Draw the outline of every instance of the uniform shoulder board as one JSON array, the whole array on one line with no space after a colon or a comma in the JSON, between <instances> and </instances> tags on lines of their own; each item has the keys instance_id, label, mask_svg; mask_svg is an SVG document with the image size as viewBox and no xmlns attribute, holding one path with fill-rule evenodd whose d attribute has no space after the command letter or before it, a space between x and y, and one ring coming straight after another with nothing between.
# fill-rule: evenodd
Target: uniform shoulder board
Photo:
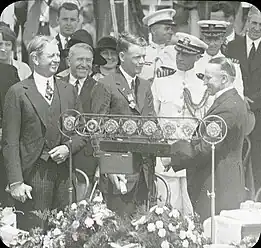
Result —
<instances>
[{"instance_id":1,"label":"uniform shoulder board","mask_svg":"<svg viewBox=\"0 0 261 248\"><path fill-rule=\"evenodd\" d=\"M239 64L239 60L234 58L230 58L233 63Z\"/></svg>"},{"instance_id":2,"label":"uniform shoulder board","mask_svg":"<svg viewBox=\"0 0 261 248\"><path fill-rule=\"evenodd\" d=\"M176 70L175 69L163 66L162 66L156 70L156 74L158 78L163 77L165 77L175 74Z\"/></svg>"},{"instance_id":3,"label":"uniform shoulder board","mask_svg":"<svg viewBox=\"0 0 261 248\"><path fill-rule=\"evenodd\" d=\"M196 73L196 75L199 79L204 80L204 74L202 73Z\"/></svg>"}]
</instances>

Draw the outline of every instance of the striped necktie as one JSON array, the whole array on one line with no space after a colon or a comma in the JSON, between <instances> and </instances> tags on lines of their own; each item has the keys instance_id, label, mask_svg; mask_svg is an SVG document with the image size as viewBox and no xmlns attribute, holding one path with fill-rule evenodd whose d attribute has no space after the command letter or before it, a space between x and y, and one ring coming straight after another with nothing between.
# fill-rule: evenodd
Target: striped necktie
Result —
<instances>
[{"instance_id":1,"label":"striped necktie","mask_svg":"<svg viewBox=\"0 0 261 248\"><path fill-rule=\"evenodd\" d=\"M75 85L74 83L75 90L76 88L78 95L80 92L79 93L80 89L80 84L79 80L76 80Z\"/></svg>"},{"instance_id":2,"label":"striped necktie","mask_svg":"<svg viewBox=\"0 0 261 248\"><path fill-rule=\"evenodd\" d=\"M52 99L54 91L50 85L48 79L47 82L45 95L45 98L50 101Z\"/></svg>"}]
</instances>

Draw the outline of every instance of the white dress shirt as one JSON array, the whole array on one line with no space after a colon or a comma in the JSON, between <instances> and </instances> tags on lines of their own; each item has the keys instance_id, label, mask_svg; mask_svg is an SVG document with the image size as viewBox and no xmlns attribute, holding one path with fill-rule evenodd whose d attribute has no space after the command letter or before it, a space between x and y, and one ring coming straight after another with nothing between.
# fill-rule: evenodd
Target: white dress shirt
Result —
<instances>
[{"instance_id":1,"label":"white dress shirt","mask_svg":"<svg viewBox=\"0 0 261 248\"><path fill-rule=\"evenodd\" d=\"M59 35L62 45L62 47L64 50L67 42L66 39L66 37L65 37L59 33ZM70 37L68 37L68 42L70 39Z\"/></svg>"},{"instance_id":2,"label":"white dress shirt","mask_svg":"<svg viewBox=\"0 0 261 248\"><path fill-rule=\"evenodd\" d=\"M247 56L248 58L252 47L252 43L254 42L256 52L257 50L261 40L261 36L259 39L253 40L249 38L248 33L246 36L246 42L247 52Z\"/></svg>"},{"instance_id":3,"label":"white dress shirt","mask_svg":"<svg viewBox=\"0 0 261 248\"><path fill-rule=\"evenodd\" d=\"M135 82L136 78L136 75L135 77L131 77L122 67L123 66L119 66L120 71L121 71L128 83L130 89L132 89L132 81L134 80Z\"/></svg>"},{"instance_id":4,"label":"white dress shirt","mask_svg":"<svg viewBox=\"0 0 261 248\"><path fill-rule=\"evenodd\" d=\"M50 86L54 91L54 80L53 76L47 78L39 74L35 71L34 71L33 75L36 86L38 91L43 97L47 102L50 105L52 101L53 97L49 100L45 97L47 85L47 83L48 81Z\"/></svg>"},{"instance_id":5,"label":"white dress shirt","mask_svg":"<svg viewBox=\"0 0 261 248\"><path fill-rule=\"evenodd\" d=\"M76 86L76 82L77 80L79 81L78 94L79 96L80 94L80 93L86 79L87 78L77 79L70 73L69 78L69 83L74 86Z\"/></svg>"}]
</instances>

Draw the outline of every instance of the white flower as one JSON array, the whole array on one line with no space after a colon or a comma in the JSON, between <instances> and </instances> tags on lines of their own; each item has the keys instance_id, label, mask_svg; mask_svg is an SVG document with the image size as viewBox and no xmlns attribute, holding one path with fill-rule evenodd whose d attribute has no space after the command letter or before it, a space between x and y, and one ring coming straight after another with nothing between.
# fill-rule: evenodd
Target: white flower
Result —
<instances>
[{"instance_id":1,"label":"white flower","mask_svg":"<svg viewBox=\"0 0 261 248\"><path fill-rule=\"evenodd\" d=\"M186 232L183 230L181 230L179 236L181 240L182 238L182 240L186 238Z\"/></svg>"},{"instance_id":2,"label":"white flower","mask_svg":"<svg viewBox=\"0 0 261 248\"><path fill-rule=\"evenodd\" d=\"M197 238L196 235L192 234L191 233L190 238L194 244L195 243L196 243Z\"/></svg>"},{"instance_id":3,"label":"white flower","mask_svg":"<svg viewBox=\"0 0 261 248\"><path fill-rule=\"evenodd\" d=\"M149 223L147 226L148 233L149 232L154 232L156 229L156 227L154 223Z\"/></svg>"},{"instance_id":4,"label":"white flower","mask_svg":"<svg viewBox=\"0 0 261 248\"><path fill-rule=\"evenodd\" d=\"M78 241L78 234L77 233L73 233L72 236L72 237L74 241Z\"/></svg>"},{"instance_id":5,"label":"white flower","mask_svg":"<svg viewBox=\"0 0 261 248\"><path fill-rule=\"evenodd\" d=\"M200 246L202 243L201 237L198 237L197 241Z\"/></svg>"},{"instance_id":6,"label":"white flower","mask_svg":"<svg viewBox=\"0 0 261 248\"><path fill-rule=\"evenodd\" d=\"M171 217L178 218L179 218L180 214L178 210L177 209L173 209L169 214L170 219Z\"/></svg>"},{"instance_id":7,"label":"white flower","mask_svg":"<svg viewBox=\"0 0 261 248\"><path fill-rule=\"evenodd\" d=\"M161 248L170 248L170 245L168 241L164 240L161 244Z\"/></svg>"},{"instance_id":8,"label":"white flower","mask_svg":"<svg viewBox=\"0 0 261 248\"><path fill-rule=\"evenodd\" d=\"M100 195L95 196L93 200L93 202L101 203L103 200L102 194L98 194Z\"/></svg>"},{"instance_id":9,"label":"white flower","mask_svg":"<svg viewBox=\"0 0 261 248\"><path fill-rule=\"evenodd\" d=\"M63 217L63 212L61 211L60 210L57 214L56 218L58 219L56 220L60 220L61 217Z\"/></svg>"},{"instance_id":10,"label":"white flower","mask_svg":"<svg viewBox=\"0 0 261 248\"><path fill-rule=\"evenodd\" d=\"M163 214L164 210L162 207L158 207L155 209L155 213L159 215Z\"/></svg>"},{"instance_id":11,"label":"white flower","mask_svg":"<svg viewBox=\"0 0 261 248\"><path fill-rule=\"evenodd\" d=\"M156 221L156 224L155 222L157 229L162 229L163 227L163 223L160 219L159 221Z\"/></svg>"},{"instance_id":12,"label":"white flower","mask_svg":"<svg viewBox=\"0 0 261 248\"><path fill-rule=\"evenodd\" d=\"M149 212L153 212L158 206L156 205L152 207L151 207L149 211Z\"/></svg>"},{"instance_id":13,"label":"white flower","mask_svg":"<svg viewBox=\"0 0 261 248\"><path fill-rule=\"evenodd\" d=\"M97 224L97 225L102 226L103 225L103 221L102 218L96 218L94 219Z\"/></svg>"},{"instance_id":14,"label":"white flower","mask_svg":"<svg viewBox=\"0 0 261 248\"><path fill-rule=\"evenodd\" d=\"M71 210L76 210L77 208L77 204L76 203L72 203L71 208Z\"/></svg>"},{"instance_id":15,"label":"white flower","mask_svg":"<svg viewBox=\"0 0 261 248\"><path fill-rule=\"evenodd\" d=\"M158 233L159 237L163 238L164 237L166 236L166 231L163 227L162 229L159 229Z\"/></svg>"},{"instance_id":16,"label":"white flower","mask_svg":"<svg viewBox=\"0 0 261 248\"><path fill-rule=\"evenodd\" d=\"M72 224L72 228L75 229L76 229L80 226L80 222L76 220L74 220Z\"/></svg>"},{"instance_id":17,"label":"white flower","mask_svg":"<svg viewBox=\"0 0 261 248\"><path fill-rule=\"evenodd\" d=\"M83 200L79 202L79 205L83 205L85 207L87 205L87 201L85 200Z\"/></svg>"},{"instance_id":18,"label":"white flower","mask_svg":"<svg viewBox=\"0 0 261 248\"><path fill-rule=\"evenodd\" d=\"M55 228L53 231L53 233L56 237L57 236L61 234L61 230L59 228Z\"/></svg>"},{"instance_id":19,"label":"white flower","mask_svg":"<svg viewBox=\"0 0 261 248\"><path fill-rule=\"evenodd\" d=\"M176 230L176 228L171 222L168 226L168 227L171 232L175 232Z\"/></svg>"},{"instance_id":20,"label":"white flower","mask_svg":"<svg viewBox=\"0 0 261 248\"><path fill-rule=\"evenodd\" d=\"M95 221L91 218L87 217L84 222L87 228L89 228L93 226L94 222Z\"/></svg>"},{"instance_id":21,"label":"white flower","mask_svg":"<svg viewBox=\"0 0 261 248\"><path fill-rule=\"evenodd\" d=\"M188 240L186 238L184 241L183 239L182 245L184 248L188 248L189 244Z\"/></svg>"}]
</instances>

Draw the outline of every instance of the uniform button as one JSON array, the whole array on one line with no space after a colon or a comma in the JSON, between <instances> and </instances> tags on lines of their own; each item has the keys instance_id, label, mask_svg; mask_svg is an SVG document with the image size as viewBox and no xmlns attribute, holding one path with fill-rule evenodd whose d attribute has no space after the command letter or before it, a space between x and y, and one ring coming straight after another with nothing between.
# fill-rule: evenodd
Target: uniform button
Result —
<instances>
[{"instance_id":1,"label":"uniform button","mask_svg":"<svg viewBox=\"0 0 261 248\"><path fill-rule=\"evenodd\" d=\"M178 110L178 113L181 113L181 110Z\"/></svg>"},{"instance_id":2,"label":"uniform button","mask_svg":"<svg viewBox=\"0 0 261 248\"><path fill-rule=\"evenodd\" d=\"M177 127L180 127L180 124L177 124Z\"/></svg>"}]
</instances>

